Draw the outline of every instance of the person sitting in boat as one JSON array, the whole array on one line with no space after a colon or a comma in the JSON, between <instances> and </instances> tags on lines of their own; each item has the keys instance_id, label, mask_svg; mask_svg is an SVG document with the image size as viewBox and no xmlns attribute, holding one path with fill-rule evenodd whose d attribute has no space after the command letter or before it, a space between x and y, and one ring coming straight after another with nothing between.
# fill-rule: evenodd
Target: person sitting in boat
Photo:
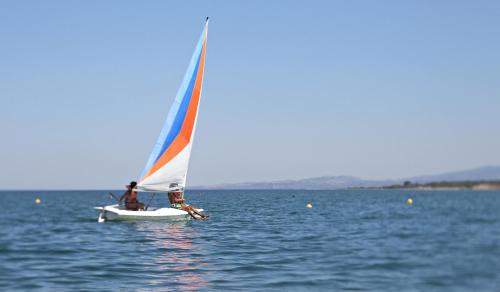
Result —
<instances>
[{"instance_id":1,"label":"person sitting in boat","mask_svg":"<svg viewBox=\"0 0 500 292\"><path fill-rule=\"evenodd\" d=\"M172 208L179 209L187 212L192 218L197 219L204 219L208 218L208 215L203 214L199 212L194 208L191 206L186 204L184 199L183 198L183 192L181 191L170 191L172 192L168 192L168 198ZM195 216L195 214L199 216L199 217Z\"/></svg>"},{"instance_id":2,"label":"person sitting in boat","mask_svg":"<svg viewBox=\"0 0 500 292\"><path fill-rule=\"evenodd\" d=\"M120 204L124 199L125 201L125 206L127 210L134 210L132 211L144 210L144 204L139 202L137 198L137 192L134 190L137 184L137 182L133 181L131 183L125 187L127 187L127 191L120 197Z\"/></svg>"}]
</instances>

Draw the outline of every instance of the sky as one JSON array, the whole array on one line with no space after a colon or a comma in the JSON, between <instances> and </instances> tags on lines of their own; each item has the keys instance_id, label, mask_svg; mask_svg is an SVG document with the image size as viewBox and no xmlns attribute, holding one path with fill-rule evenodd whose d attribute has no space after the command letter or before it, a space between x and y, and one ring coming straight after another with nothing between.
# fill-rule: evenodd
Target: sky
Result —
<instances>
[{"instance_id":1,"label":"sky","mask_svg":"<svg viewBox=\"0 0 500 292\"><path fill-rule=\"evenodd\" d=\"M121 187L139 176L159 133L183 77L206 16L210 16L204 86L187 183L192 186L238 182L295 179L329 175L352 175L369 179L398 178L500 164L500 1L133 1L2 1L0 5L0 129L1 189L93 189Z\"/></svg>"}]
</instances>

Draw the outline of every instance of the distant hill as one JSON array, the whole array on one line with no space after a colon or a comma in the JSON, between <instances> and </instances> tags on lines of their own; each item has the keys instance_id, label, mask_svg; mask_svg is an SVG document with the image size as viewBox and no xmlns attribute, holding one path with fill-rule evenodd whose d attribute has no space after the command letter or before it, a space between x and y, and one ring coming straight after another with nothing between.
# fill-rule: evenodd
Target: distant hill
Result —
<instances>
[{"instance_id":1,"label":"distant hill","mask_svg":"<svg viewBox=\"0 0 500 292\"><path fill-rule=\"evenodd\" d=\"M444 173L435 175L419 176L411 178L405 180L418 183L425 183L441 181L478 181L482 180L486 181L491 180L500 180L500 166L486 166L482 167L468 170Z\"/></svg>"},{"instance_id":2,"label":"distant hill","mask_svg":"<svg viewBox=\"0 0 500 292\"><path fill-rule=\"evenodd\" d=\"M296 180L286 180L262 182L252 182L214 185L208 186L200 186L195 188L222 189L311 189L318 190L341 189L356 187L376 187L398 183L401 181L385 180L365 180L351 176L322 176L324 177L319 177Z\"/></svg>"},{"instance_id":3,"label":"distant hill","mask_svg":"<svg viewBox=\"0 0 500 292\"><path fill-rule=\"evenodd\" d=\"M408 178L381 180L367 180L351 176L326 176L302 179L298 180L285 180L262 182L251 182L213 185L207 186L200 186L192 187L192 189L296 189L327 190L357 188L380 187L401 184L407 181L414 183L424 183L450 181L485 181L500 180L500 166L487 166L479 168L433 175L420 176Z\"/></svg>"},{"instance_id":4,"label":"distant hill","mask_svg":"<svg viewBox=\"0 0 500 292\"><path fill-rule=\"evenodd\" d=\"M408 181L403 184L392 185L382 187L385 189L444 189L448 190L453 189L461 189L484 190L500 190L500 180L496 180L490 181L486 180L482 180L476 181L468 180L466 181L441 181L426 183L412 183Z\"/></svg>"}]
</instances>

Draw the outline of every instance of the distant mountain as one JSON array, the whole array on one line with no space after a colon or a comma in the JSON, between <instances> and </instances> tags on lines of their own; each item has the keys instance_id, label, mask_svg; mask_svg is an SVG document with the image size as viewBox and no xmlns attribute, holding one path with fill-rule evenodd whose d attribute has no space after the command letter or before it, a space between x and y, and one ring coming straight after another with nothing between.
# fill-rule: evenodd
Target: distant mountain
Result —
<instances>
[{"instance_id":1,"label":"distant mountain","mask_svg":"<svg viewBox=\"0 0 500 292\"><path fill-rule=\"evenodd\" d=\"M263 182L251 182L243 183L223 184L207 186L201 186L195 188L222 189L312 189L316 190L343 189L355 187L374 187L397 183L401 181L385 180L365 180L351 176L322 176L324 177L319 177L296 180L286 180Z\"/></svg>"},{"instance_id":2,"label":"distant mountain","mask_svg":"<svg viewBox=\"0 0 500 292\"><path fill-rule=\"evenodd\" d=\"M445 181L468 181L491 180L500 180L500 166L486 166L483 167L467 170L446 173L434 175L420 176L414 177L405 180L418 183L423 183Z\"/></svg>"},{"instance_id":3,"label":"distant mountain","mask_svg":"<svg viewBox=\"0 0 500 292\"><path fill-rule=\"evenodd\" d=\"M417 183L423 183L447 181L458 181L500 180L500 166L488 166L469 170L445 173L435 175L419 176L410 178L381 180L367 180L351 176L326 176L302 179L298 180L285 180L262 182L250 182L212 185L208 186L203 186L191 187L194 189L300 189L323 190L343 189L365 187L378 187L401 184L405 181Z\"/></svg>"}]
</instances>

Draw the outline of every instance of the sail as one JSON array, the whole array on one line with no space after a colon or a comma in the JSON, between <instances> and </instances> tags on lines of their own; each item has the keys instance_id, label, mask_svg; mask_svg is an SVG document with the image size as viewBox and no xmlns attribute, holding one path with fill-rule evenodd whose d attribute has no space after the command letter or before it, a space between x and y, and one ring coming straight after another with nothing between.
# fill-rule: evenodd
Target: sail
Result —
<instances>
[{"instance_id":1,"label":"sail","mask_svg":"<svg viewBox=\"0 0 500 292\"><path fill-rule=\"evenodd\" d=\"M186 73L159 136L140 177L137 189L140 191L167 191L185 186L188 167L196 124L203 80L206 47L208 28L208 18L207 18L204 29L195 49Z\"/></svg>"}]
</instances>

